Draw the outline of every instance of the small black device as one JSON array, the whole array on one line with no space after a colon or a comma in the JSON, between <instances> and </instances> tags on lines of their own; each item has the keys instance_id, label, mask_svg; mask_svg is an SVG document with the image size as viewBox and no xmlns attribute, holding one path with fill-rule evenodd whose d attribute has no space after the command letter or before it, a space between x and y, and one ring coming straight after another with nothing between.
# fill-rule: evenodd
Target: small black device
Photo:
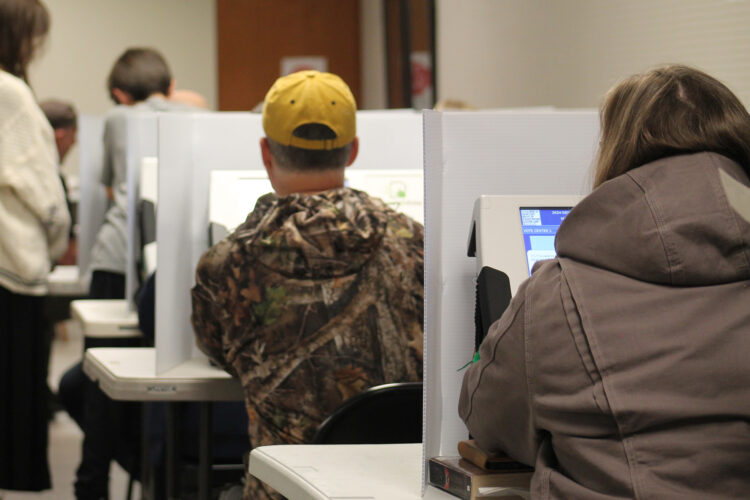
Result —
<instances>
[{"instance_id":1,"label":"small black device","mask_svg":"<svg viewBox=\"0 0 750 500\"><path fill-rule=\"evenodd\" d=\"M481 270L476 281L475 326L475 348L478 350L492 323L499 319L511 301L511 292L510 281L506 273L485 265Z\"/></svg>"}]
</instances>

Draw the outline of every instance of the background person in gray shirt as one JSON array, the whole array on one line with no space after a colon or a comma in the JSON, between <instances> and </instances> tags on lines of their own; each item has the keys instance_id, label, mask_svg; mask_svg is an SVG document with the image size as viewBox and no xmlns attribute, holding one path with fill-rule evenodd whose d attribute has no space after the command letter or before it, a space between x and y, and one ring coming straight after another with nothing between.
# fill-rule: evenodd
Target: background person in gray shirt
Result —
<instances>
[{"instance_id":1,"label":"background person in gray shirt","mask_svg":"<svg viewBox=\"0 0 750 500\"><path fill-rule=\"evenodd\" d=\"M111 98L119 105L109 112L106 118L103 137L104 145L104 164L101 182L106 186L108 196L112 202L91 252L91 262L92 276L89 293L92 299L113 299L124 298L125 290L127 239L127 203L126 114L136 111L187 111L197 109L170 99L175 84L165 59L156 50L145 48L129 48L117 59L108 78L108 88Z\"/></svg>"},{"instance_id":2,"label":"background person in gray shirt","mask_svg":"<svg viewBox=\"0 0 750 500\"><path fill-rule=\"evenodd\" d=\"M108 210L91 253L92 277L88 296L93 299L122 299L125 295L126 258L127 248L127 199L126 114L141 111L188 111L197 109L171 98L174 82L166 62L160 53L150 48L129 48L117 59L108 77L108 90L111 97L118 105L106 115L104 133L104 164L102 182L112 203ZM140 404L114 401L108 398L82 371L82 364L78 363L64 374L59 386L59 399L84 432L81 462L76 472L75 493L78 500L108 498L109 464L114 459L134 477L138 477L140 470L139 462ZM87 339L84 347L119 347L139 345L140 339Z\"/></svg>"}]
</instances>

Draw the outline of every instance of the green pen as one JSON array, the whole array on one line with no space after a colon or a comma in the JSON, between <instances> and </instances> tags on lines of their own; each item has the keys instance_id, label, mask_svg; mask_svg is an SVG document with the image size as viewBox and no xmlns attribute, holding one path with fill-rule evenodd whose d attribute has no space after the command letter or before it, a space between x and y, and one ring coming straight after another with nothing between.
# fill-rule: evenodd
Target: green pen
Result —
<instances>
[{"instance_id":1,"label":"green pen","mask_svg":"<svg viewBox=\"0 0 750 500\"><path fill-rule=\"evenodd\" d=\"M479 351L478 349L474 354L473 359L468 362L457 370L457 372L459 372L463 370L469 366L471 364L478 362L480 358Z\"/></svg>"}]
</instances>

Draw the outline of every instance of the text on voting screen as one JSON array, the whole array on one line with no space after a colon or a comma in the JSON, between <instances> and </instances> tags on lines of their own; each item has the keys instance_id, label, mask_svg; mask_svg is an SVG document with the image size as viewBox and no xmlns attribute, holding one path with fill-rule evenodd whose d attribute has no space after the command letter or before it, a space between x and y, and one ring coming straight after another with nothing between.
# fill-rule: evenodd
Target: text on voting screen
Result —
<instances>
[{"instance_id":1,"label":"text on voting screen","mask_svg":"<svg viewBox=\"0 0 750 500\"><path fill-rule=\"evenodd\" d=\"M572 207L527 207L520 208L521 225L528 267L529 275L536 261L555 258L556 254L554 246L555 235L560 225L570 211Z\"/></svg>"}]
</instances>

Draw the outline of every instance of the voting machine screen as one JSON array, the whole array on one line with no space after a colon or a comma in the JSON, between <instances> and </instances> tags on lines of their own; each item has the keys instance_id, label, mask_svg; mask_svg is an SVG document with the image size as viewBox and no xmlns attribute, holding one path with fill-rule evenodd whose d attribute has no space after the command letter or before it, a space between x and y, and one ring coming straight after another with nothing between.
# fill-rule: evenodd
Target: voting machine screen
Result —
<instances>
[{"instance_id":1,"label":"voting machine screen","mask_svg":"<svg viewBox=\"0 0 750 500\"><path fill-rule=\"evenodd\" d=\"M554 247L556 233L562 222L573 207L519 207L523 240L529 277L535 263L541 260L552 259L556 257L555 246Z\"/></svg>"},{"instance_id":2,"label":"voting machine screen","mask_svg":"<svg viewBox=\"0 0 750 500\"><path fill-rule=\"evenodd\" d=\"M209 203L209 218L210 224L209 245L215 244L236 229L253 209L258 198L274 190L264 170L215 170L211 173ZM345 186L364 191L373 196L380 198L393 209L406 214L421 223L424 219L423 204L424 183L421 169L365 170L348 169L345 173Z\"/></svg>"},{"instance_id":3,"label":"voting machine screen","mask_svg":"<svg viewBox=\"0 0 750 500\"><path fill-rule=\"evenodd\" d=\"M227 236L246 220L249 213L253 210L258 199L265 194L273 192L273 188L264 170L211 170L209 202L209 245L214 245Z\"/></svg>"},{"instance_id":4,"label":"voting machine screen","mask_svg":"<svg viewBox=\"0 0 750 500\"><path fill-rule=\"evenodd\" d=\"M582 197L577 195L547 195L529 196L504 195L500 196L481 196L475 203L467 253L477 259L475 326L477 346L481 343L491 324L501 316L521 283L530 276L535 262L556 257L554 242L557 231L570 210Z\"/></svg>"}]
</instances>

